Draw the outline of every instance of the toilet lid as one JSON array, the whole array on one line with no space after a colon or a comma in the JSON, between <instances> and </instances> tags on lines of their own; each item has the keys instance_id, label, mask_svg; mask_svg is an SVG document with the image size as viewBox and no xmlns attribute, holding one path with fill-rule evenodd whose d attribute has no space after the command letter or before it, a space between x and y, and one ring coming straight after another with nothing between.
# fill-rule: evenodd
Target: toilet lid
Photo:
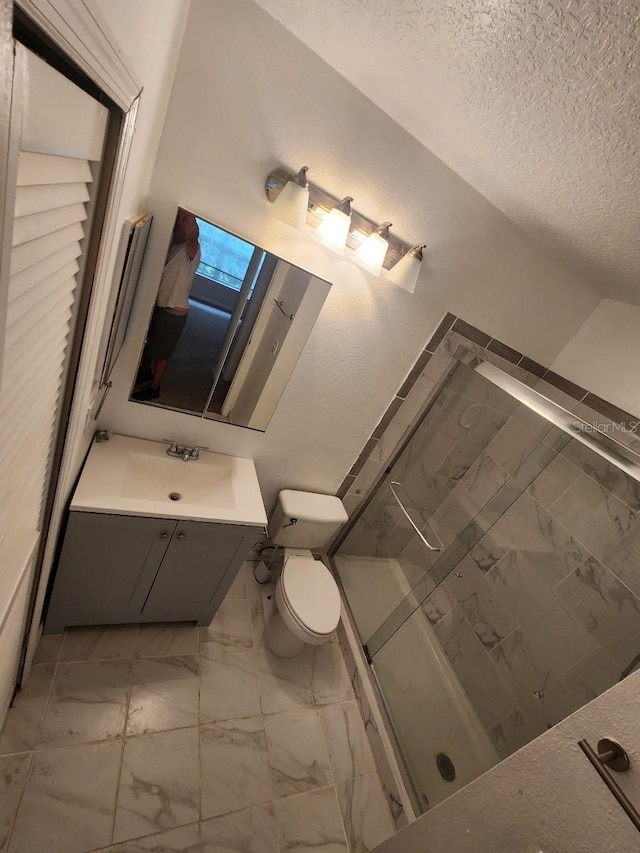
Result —
<instances>
[{"instance_id":1,"label":"toilet lid","mask_svg":"<svg viewBox=\"0 0 640 853\"><path fill-rule=\"evenodd\" d=\"M319 561L313 559L290 557L285 563L281 577L282 590L289 606L296 617L307 629L316 634L329 634L336 628L340 615L340 595L335 581L328 569Z\"/></svg>"}]
</instances>

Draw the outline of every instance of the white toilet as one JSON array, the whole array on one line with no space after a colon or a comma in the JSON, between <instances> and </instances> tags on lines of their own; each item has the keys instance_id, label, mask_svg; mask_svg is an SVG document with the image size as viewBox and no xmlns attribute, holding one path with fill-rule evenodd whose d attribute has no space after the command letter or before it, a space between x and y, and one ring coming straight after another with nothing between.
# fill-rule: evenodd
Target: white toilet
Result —
<instances>
[{"instance_id":1,"label":"white toilet","mask_svg":"<svg viewBox=\"0 0 640 853\"><path fill-rule=\"evenodd\" d=\"M338 497L284 489L279 494L278 503L268 526L269 537L274 544L285 548L281 573L276 584L276 599L277 611L269 621L266 630L266 641L270 650L280 657L289 658L300 654L307 644L316 645L327 641L339 622L341 605L340 594L334 578L324 564L314 559L310 549L320 547L349 519L343 505Z\"/></svg>"}]
</instances>

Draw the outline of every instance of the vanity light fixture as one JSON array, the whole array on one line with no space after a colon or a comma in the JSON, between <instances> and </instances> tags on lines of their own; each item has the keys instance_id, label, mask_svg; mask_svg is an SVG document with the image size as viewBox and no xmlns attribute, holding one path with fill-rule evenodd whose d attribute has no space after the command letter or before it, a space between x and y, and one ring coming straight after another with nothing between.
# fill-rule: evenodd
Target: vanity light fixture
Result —
<instances>
[{"instance_id":1,"label":"vanity light fixture","mask_svg":"<svg viewBox=\"0 0 640 853\"><path fill-rule=\"evenodd\" d=\"M349 233L352 214L351 203L354 199L350 196L345 196L329 213L320 223L314 232L314 237L338 254L343 255Z\"/></svg>"},{"instance_id":2,"label":"vanity light fixture","mask_svg":"<svg viewBox=\"0 0 640 853\"><path fill-rule=\"evenodd\" d=\"M412 246L389 234L390 222L385 222L379 226L351 208L352 197L346 197L341 201L306 179L307 166L295 174L284 168L278 167L267 176L265 184L266 195L274 208L278 208L279 199L285 195L284 208L297 197L298 210L296 214L282 216L273 209L273 213L298 228L303 228L305 221L318 239L337 253L344 254L345 245L354 251L354 260L371 274L380 275L380 259L382 255L382 267L389 271L387 278L410 292L414 291L422 257L421 250L425 246ZM303 194L305 189L308 193L308 204ZM308 205L304 216L304 205Z\"/></svg>"},{"instance_id":3,"label":"vanity light fixture","mask_svg":"<svg viewBox=\"0 0 640 853\"><path fill-rule=\"evenodd\" d=\"M289 179L280 193L271 206L270 211L273 216L301 230L305 225L309 201L309 183L307 179L308 166L303 166L297 174Z\"/></svg>"},{"instance_id":4,"label":"vanity light fixture","mask_svg":"<svg viewBox=\"0 0 640 853\"><path fill-rule=\"evenodd\" d=\"M392 223L387 221L381 224L376 230L363 240L359 247L355 251L354 258L357 263L375 276L379 276L382 270L384 260L386 256L389 246L389 229Z\"/></svg>"},{"instance_id":5,"label":"vanity light fixture","mask_svg":"<svg viewBox=\"0 0 640 853\"><path fill-rule=\"evenodd\" d=\"M423 250L427 246L423 244L414 246L385 274L385 278L413 294L415 290L423 259Z\"/></svg>"}]
</instances>

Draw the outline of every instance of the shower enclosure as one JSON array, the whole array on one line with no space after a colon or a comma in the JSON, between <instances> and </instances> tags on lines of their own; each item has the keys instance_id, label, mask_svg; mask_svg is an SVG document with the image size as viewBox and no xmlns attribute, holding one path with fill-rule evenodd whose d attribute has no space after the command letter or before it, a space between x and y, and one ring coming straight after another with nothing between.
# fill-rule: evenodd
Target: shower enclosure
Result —
<instances>
[{"instance_id":1,"label":"shower enclosure","mask_svg":"<svg viewBox=\"0 0 640 853\"><path fill-rule=\"evenodd\" d=\"M470 364L456 363L397 458L330 555L380 692L407 772L416 810L424 812L617 682L640 654L640 458L609 436L594 433L592 427L492 365L475 358Z\"/></svg>"}]
</instances>

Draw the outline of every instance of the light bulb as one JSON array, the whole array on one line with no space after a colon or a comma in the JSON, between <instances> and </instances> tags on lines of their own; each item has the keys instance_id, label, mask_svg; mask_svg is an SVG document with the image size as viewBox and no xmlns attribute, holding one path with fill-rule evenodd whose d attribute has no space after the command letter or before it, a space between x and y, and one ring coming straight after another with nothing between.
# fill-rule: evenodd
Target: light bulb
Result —
<instances>
[{"instance_id":1,"label":"light bulb","mask_svg":"<svg viewBox=\"0 0 640 853\"><path fill-rule=\"evenodd\" d=\"M306 176L309 167L304 166L298 173L287 182L280 193L271 206L270 213L275 217L297 228L302 229L306 222L309 199L308 182Z\"/></svg>"},{"instance_id":2,"label":"light bulb","mask_svg":"<svg viewBox=\"0 0 640 853\"><path fill-rule=\"evenodd\" d=\"M426 247L425 245L417 245L404 255L386 274L386 278L409 292L414 293L418 277L421 269L423 257L422 249Z\"/></svg>"},{"instance_id":3,"label":"light bulb","mask_svg":"<svg viewBox=\"0 0 640 853\"><path fill-rule=\"evenodd\" d=\"M389 246L389 228L392 222L384 222L371 234L365 239L355 251L354 258L358 264L374 275L380 275L385 257Z\"/></svg>"},{"instance_id":4,"label":"light bulb","mask_svg":"<svg viewBox=\"0 0 640 853\"><path fill-rule=\"evenodd\" d=\"M321 242L333 251L341 255L344 254L344 250L348 236L351 222L351 207L352 197L345 197L337 206L333 208L325 218L320 223L314 232L314 236Z\"/></svg>"}]
</instances>

